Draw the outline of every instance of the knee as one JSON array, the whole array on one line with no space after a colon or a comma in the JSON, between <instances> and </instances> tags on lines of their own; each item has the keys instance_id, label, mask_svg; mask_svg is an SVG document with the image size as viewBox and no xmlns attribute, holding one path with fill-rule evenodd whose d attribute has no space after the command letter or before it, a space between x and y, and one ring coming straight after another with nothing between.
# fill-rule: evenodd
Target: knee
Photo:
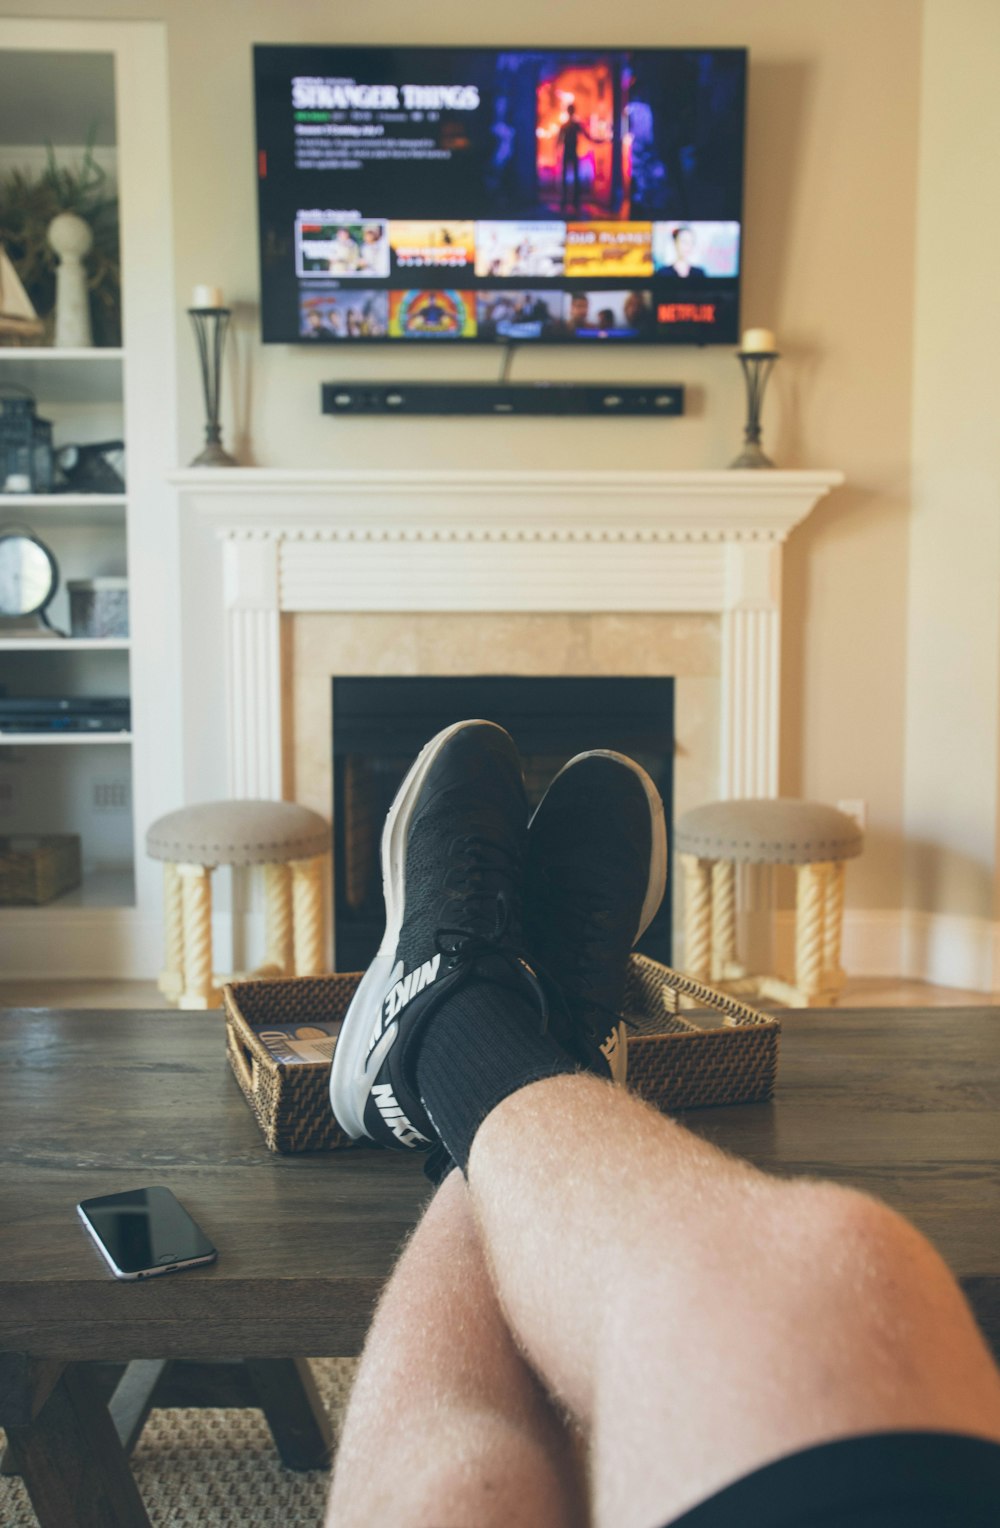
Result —
<instances>
[{"instance_id":1,"label":"knee","mask_svg":"<svg viewBox=\"0 0 1000 1528\"><path fill-rule=\"evenodd\" d=\"M835 1275L860 1270L879 1281L891 1274L919 1273L923 1279L939 1277L952 1282L940 1255L912 1223L885 1203L862 1192L834 1183L801 1180L789 1185L794 1229L790 1233L817 1272Z\"/></svg>"}]
</instances>

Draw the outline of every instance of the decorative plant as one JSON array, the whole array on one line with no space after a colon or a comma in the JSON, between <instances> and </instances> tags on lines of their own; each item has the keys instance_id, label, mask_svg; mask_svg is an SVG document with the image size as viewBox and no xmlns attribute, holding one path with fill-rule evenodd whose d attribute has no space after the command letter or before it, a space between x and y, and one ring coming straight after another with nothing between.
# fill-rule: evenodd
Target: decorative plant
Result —
<instances>
[{"instance_id":1,"label":"decorative plant","mask_svg":"<svg viewBox=\"0 0 1000 1528\"><path fill-rule=\"evenodd\" d=\"M117 197L109 187L109 177L93 156L94 133L92 129L80 164L72 167L57 164L52 144L47 145L47 163L40 175L15 169L0 177L0 239L40 317L46 322L46 343L53 341L57 257L47 241L47 225L61 212L74 212L86 220L94 235L94 245L86 259L95 345L112 346L121 344L119 226Z\"/></svg>"}]
</instances>

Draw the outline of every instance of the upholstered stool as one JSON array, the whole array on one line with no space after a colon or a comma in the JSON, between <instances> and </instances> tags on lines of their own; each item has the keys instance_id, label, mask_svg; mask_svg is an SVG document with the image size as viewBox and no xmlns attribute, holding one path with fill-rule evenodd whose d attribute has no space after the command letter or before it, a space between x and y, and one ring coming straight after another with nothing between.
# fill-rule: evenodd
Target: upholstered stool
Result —
<instances>
[{"instance_id":1,"label":"upholstered stool","mask_svg":"<svg viewBox=\"0 0 1000 1528\"><path fill-rule=\"evenodd\" d=\"M151 857L165 862L165 966L158 983L161 991L183 1009L204 1009L221 1005L221 991L212 974L211 871L219 864L237 867L264 866L267 950L264 964L252 974L259 976L313 975L321 972L323 960L323 878L330 845L330 827L319 814L296 804L266 800L233 800L196 805L176 810L151 824L145 844Z\"/></svg>"},{"instance_id":2,"label":"upholstered stool","mask_svg":"<svg viewBox=\"0 0 1000 1528\"><path fill-rule=\"evenodd\" d=\"M675 841L685 878L685 971L699 979L730 985L733 989L775 999L795 1007L835 1003L845 979L840 964L843 905L844 861L861 853L864 835L854 819L832 807L798 800L730 800L706 805L684 812L676 824ZM797 876L795 967L794 983L772 975L751 976L737 960L735 933L736 908L735 865L785 864L795 867Z\"/></svg>"}]
</instances>

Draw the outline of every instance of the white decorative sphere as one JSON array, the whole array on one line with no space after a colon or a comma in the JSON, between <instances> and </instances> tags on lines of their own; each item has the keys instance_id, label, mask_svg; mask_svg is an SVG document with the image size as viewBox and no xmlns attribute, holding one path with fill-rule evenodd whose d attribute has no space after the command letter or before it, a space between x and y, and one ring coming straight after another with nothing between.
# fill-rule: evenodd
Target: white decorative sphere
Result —
<instances>
[{"instance_id":1,"label":"white decorative sphere","mask_svg":"<svg viewBox=\"0 0 1000 1528\"><path fill-rule=\"evenodd\" d=\"M93 233L89 225L83 218L72 212L63 212L55 217L48 226L47 234L49 242L58 255L63 259L67 257L80 259L89 252L94 242Z\"/></svg>"}]
</instances>

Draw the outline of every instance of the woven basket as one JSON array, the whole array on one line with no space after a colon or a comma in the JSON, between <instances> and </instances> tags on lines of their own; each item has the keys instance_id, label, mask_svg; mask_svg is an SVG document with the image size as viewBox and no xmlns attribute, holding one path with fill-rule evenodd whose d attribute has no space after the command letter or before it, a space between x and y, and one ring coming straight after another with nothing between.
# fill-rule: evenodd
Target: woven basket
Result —
<instances>
[{"instance_id":1,"label":"woven basket","mask_svg":"<svg viewBox=\"0 0 1000 1528\"><path fill-rule=\"evenodd\" d=\"M659 1108L670 1111L764 1101L772 1095L777 1077L780 1030L778 1019L642 955L631 956L622 1011L628 1023L628 1087ZM707 1027L694 1023L678 1011L683 997L699 1008L722 1014L722 1023Z\"/></svg>"},{"instance_id":2,"label":"woven basket","mask_svg":"<svg viewBox=\"0 0 1000 1528\"><path fill-rule=\"evenodd\" d=\"M623 1009L628 1025L628 1087L661 1109L671 1110L762 1101L771 1096L777 1078L779 1021L644 956L631 957ZM338 1127L329 1107L328 1062L279 1063L255 1032L270 1025L334 1021L344 1016L360 980L360 973L284 980L253 980L223 987L229 1062L271 1151L283 1153L336 1149L354 1144ZM682 997L722 1014L722 1023L711 1028L702 1028L677 1012Z\"/></svg>"},{"instance_id":3,"label":"woven basket","mask_svg":"<svg viewBox=\"0 0 1000 1528\"><path fill-rule=\"evenodd\" d=\"M30 904L37 905L51 901L65 891L79 885L82 878L80 836L71 834L0 837L0 905Z\"/></svg>"}]
</instances>

